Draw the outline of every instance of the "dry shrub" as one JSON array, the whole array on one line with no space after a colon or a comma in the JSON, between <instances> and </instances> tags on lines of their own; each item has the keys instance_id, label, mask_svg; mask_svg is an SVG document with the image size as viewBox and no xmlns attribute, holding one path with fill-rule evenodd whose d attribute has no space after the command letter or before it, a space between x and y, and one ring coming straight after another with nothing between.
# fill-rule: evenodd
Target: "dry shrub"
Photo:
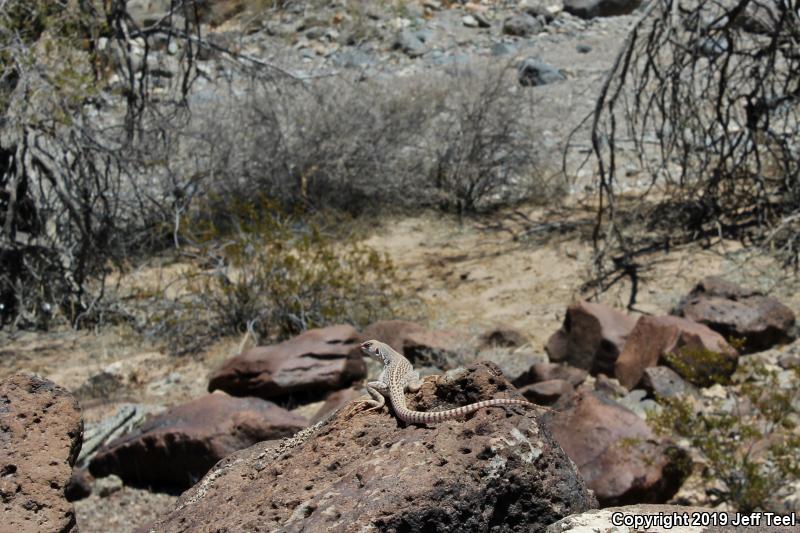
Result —
<instances>
[{"instance_id":1,"label":"dry shrub","mask_svg":"<svg viewBox=\"0 0 800 533\"><path fill-rule=\"evenodd\" d=\"M285 214L272 202L263 198L224 206L237 214L222 225L207 217L185 225L193 228L191 236L196 240L193 265L184 275L185 286L180 296L149 317L148 322L156 326L151 331L167 341L173 351L179 353L197 350L218 337L251 332L260 341L280 340L310 328L345 323L362 326L379 319L393 318L403 313L408 300L399 275L388 257L348 239L335 240L324 234L316 224Z\"/></svg>"}]
</instances>

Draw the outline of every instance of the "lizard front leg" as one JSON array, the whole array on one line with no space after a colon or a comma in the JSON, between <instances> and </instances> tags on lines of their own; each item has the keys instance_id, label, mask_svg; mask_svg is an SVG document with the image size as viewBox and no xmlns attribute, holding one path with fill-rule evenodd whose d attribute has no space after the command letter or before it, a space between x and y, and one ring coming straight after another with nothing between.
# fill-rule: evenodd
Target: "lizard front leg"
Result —
<instances>
[{"instance_id":1,"label":"lizard front leg","mask_svg":"<svg viewBox=\"0 0 800 533\"><path fill-rule=\"evenodd\" d=\"M375 381L366 383L366 390L373 399L361 401L371 406L365 411L379 410L383 408L385 404L385 398L384 394L388 393L388 387L383 381Z\"/></svg>"}]
</instances>

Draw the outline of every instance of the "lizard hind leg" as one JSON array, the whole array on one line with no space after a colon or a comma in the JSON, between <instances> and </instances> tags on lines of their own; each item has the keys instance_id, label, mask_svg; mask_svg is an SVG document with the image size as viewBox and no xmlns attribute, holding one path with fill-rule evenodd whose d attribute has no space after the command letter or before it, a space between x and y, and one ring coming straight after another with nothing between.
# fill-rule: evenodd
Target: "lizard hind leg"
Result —
<instances>
[{"instance_id":1,"label":"lizard hind leg","mask_svg":"<svg viewBox=\"0 0 800 533\"><path fill-rule=\"evenodd\" d=\"M389 388L382 382L376 381L374 382L368 382L366 386L367 391L371 397L371 399L359 401L370 406L365 412L382 409L385 405L385 395L381 392Z\"/></svg>"},{"instance_id":2,"label":"lizard hind leg","mask_svg":"<svg viewBox=\"0 0 800 533\"><path fill-rule=\"evenodd\" d=\"M424 383L420 378L419 372L412 372L405 388L410 392L414 393L419 391Z\"/></svg>"}]
</instances>

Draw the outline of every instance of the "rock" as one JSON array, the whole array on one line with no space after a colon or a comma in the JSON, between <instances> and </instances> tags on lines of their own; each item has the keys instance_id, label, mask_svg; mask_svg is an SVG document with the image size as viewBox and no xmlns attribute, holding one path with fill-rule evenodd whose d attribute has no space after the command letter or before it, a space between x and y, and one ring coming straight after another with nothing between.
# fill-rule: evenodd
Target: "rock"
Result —
<instances>
[{"instance_id":1,"label":"rock","mask_svg":"<svg viewBox=\"0 0 800 533\"><path fill-rule=\"evenodd\" d=\"M746 354L769 349L775 345L790 342L793 338L792 329L795 323L795 315L793 311L775 299L741 287L717 277L708 277L701 281L679 305L673 310L673 314L704 324L727 339L745 339L741 351Z\"/></svg>"},{"instance_id":2,"label":"rock","mask_svg":"<svg viewBox=\"0 0 800 533\"><path fill-rule=\"evenodd\" d=\"M90 471L96 478L116 474L128 484L151 486L170 489L184 489L190 487L218 461L235 451L243 449L261 441L288 436L305 427L308 421L267 401L257 398L235 398L222 393L214 393L175 407L146 421L142 426L102 447L90 464Z\"/></svg>"},{"instance_id":3,"label":"rock","mask_svg":"<svg viewBox=\"0 0 800 533\"><path fill-rule=\"evenodd\" d=\"M462 20L463 25L467 27L476 28L479 26L478 20L473 16L468 14L463 17Z\"/></svg>"},{"instance_id":4,"label":"rock","mask_svg":"<svg viewBox=\"0 0 800 533\"><path fill-rule=\"evenodd\" d=\"M590 45L584 44L580 44L576 45L576 50L578 53L585 54L589 53L592 51L592 47Z\"/></svg>"},{"instance_id":5,"label":"rock","mask_svg":"<svg viewBox=\"0 0 800 533\"><path fill-rule=\"evenodd\" d=\"M518 77L519 83L523 86L539 86L566 80L565 76L556 68L548 64L534 58L528 58L521 63L518 69Z\"/></svg>"},{"instance_id":6,"label":"rock","mask_svg":"<svg viewBox=\"0 0 800 533\"><path fill-rule=\"evenodd\" d=\"M507 17L503 23L503 34L521 37L528 37L539 33L544 30L545 23L540 19L524 13Z\"/></svg>"},{"instance_id":7,"label":"rock","mask_svg":"<svg viewBox=\"0 0 800 533\"><path fill-rule=\"evenodd\" d=\"M690 395L696 395L697 391L693 386L685 381L675 372L671 368L664 366L654 366L644 370L643 376L641 382L643 388L654 397L659 398L669 398Z\"/></svg>"},{"instance_id":8,"label":"rock","mask_svg":"<svg viewBox=\"0 0 800 533\"><path fill-rule=\"evenodd\" d=\"M94 490L100 498L105 498L123 489L124 484L121 478L113 474L96 480L94 484Z\"/></svg>"},{"instance_id":9,"label":"rock","mask_svg":"<svg viewBox=\"0 0 800 533\"><path fill-rule=\"evenodd\" d=\"M360 336L352 326L342 325L310 330L278 345L254 348L230 359L210 377L209 391L221 390L236 396L257 396L263 398L279 398L302 393L316 395L348 387L351 383L364 377L367 371L359 349Z\"/></svg>"},{"instance_id":10,"label":"rock","mask_svg":"<svg viewBox=\"0 0 800 533\"><path fill-rule=\"evenodd\" d=\"M466 340L459 332L444 330L429 330L418 324L412 322L397 320L375 322L365 328L362 334L364 340L376 339L384 342L407 358L416 366L435 366L441 369L447 370L461 365L460 348L466 344Z\"/></svg>"},{"instance_id":11,"label":"rock","mask_svg":"<svg viewBox=\"0 0 800 533\"><path fill-rule=\"evenodd\" d=\"M703 325L686 319L672 316L641 316L629 336L624 349L616 362L614 374L624 387L631 389L638 385L645 369L660 364L665 364L678 372L683 378L696 385L707 386L717 379L723 379L731 375L737 367L738 354L725 340L722 336Z\"/></svg>"},{"instance_id":12,"label":"rock","mask_svg":"<svg viewBox=\"0 0 800 533\"><path fill-rule=\"evenodd\" d=\"M520 393L522 393L525 398L534 403L542 405L551 405L563 397L571 395L574 391L573 386L567 381L560 379L552 379L554 380L543 381L526 386L520 389Z\"/></svg>"},{"instance_id":13,"label":"rock","mask_svg":"<svg viewBox=\"0 0 800 533\"><path fill-rule=\"evenodd\" d=\"M575 387L583 383L588 376L588 371L564 364L548 363L539 363L532 365L526 374L522 376L513 383L517 386L545 381L556 380L564 380Z\"/></svg>"},{"instance_id":14,"label":"rock","mask_svg":"<svg viewBox=\"0 0 800 533\"><path fill-rule=\"evenodd\" d=\"M424 41L419 36L413 32L405 29L398 34L393 48L398 48L408 56L413 58L421 56L427 51Z\"/></svg>"},{"instance_id":15,"label":"rock","mask_svg":"<svg viewBox=\"0 0 800 533\"><path fill-rule=\"evenodd\" d=\"M613 400L626 396L629 390L622 386L616 378L610 378L603 373L597 375L594 384L594 390L607 398Z\"/></svg>"},{"instance_id":16,"label":"rock","mask_svg":"<svg viewBox=\"0 0 800 533\"><path fill-rule=\"evenodd\" d=\"M644 421L632 412L594 392L580 391L565 406L561 406L557 412L544 415L545 423L569 457L574 461L590 489L594 491L601 506L646 502L655 503L667 501L678 489L685 476L679 467L682 457L668 449L667 445L658 440Z\"/></svg>"},{"instance_id":17,"label":"rock","mask_svg":"<svg viewBox=\"0 0 800 533\"><path fill-rule=\"evenodd\" d=\"M479 341L479 349L497 347L515 348L525 345L528 341L525 335L519 331L508 327L499 327L488 330L481 335Z\"/></svg>"},{"instance_id":18,"label":"rock","mask_svg":"<svg viewBox=\"0 0 800 533\"><path fill-rule=\"evenodd\" d=\"M485 360L490 361L498 365L506 378L518 387L532 383L533 381L530 377L530 370L532 366L539 364L546 364L547 357L544 353L525 350L512 351L507 349L495 349L481 352L478 356L480 360Z\"/></svg>"},{"instance_id":19,"label":"rock","mask_svg":"<svg viewBox=\"0 0 800 533\"><path fill-rule=\"evenodd\" d=\"M82 418L78 403L67 390L33 374L19 373L0 382L0 502L3 511L2 526L4 530L19 533L51 531L56 532L72 532L77 530L74 508L66 498L65 491L81 446Z\"/></svg>"},{"instance_id":20,"label":"rock","mask_svg":"<svg viewBox=\"0 0 800 533\"><path fill-rule=\"evenodd\" d=\"M564 11L581 18L585 19L589 19L597 17L604 17L624 15L630 14L641 5L642 0L563 0L563 5Z\"/></svg>"},{"instance_id":21,"label":"rock","mask_svg":"<svg viewBox=\"0 0 800 533\"><path fill-rule=\"evenodd\" d=\"M71 502L83 499L91 495L94 479L93 477L86 468L75 468L73 471L71 476L65 487L65 496L67 500Z\"/></svg>"},{"instance_id":22,"label":"rock","mask_svg":"<svg viewBox=\"0 0 800 533\"><path fill-rule=\"evenodd\" d=\"M564 518L546 528L544 533L632 533L636 531L690 531L694 533L751 533L759 528L752 526L713 526L703 527L691 524L694 519L701 523L715 519L719 522L719 509L660 504L638 504L625 506L591 510ZM634 528L634 519L643 520L649 518L657 520L661 517L675 518L682 520L684 516L689 517L689 523L674 522L668 527L653 526L645 529L643 523L639 523ZM795 526L774 526L769 528L769 532L782 533L797 533L800 529ZM733 523L736 514L728 511L727 524ZM763 516L760 523L765 524Z\"/></svg>"},{"instance_id":23,"label":"rock","mask_svg":"<svg viewBox=\"0 0 800 533\"><path fill-rule=\"evenodd\" d=\"M575 367L587 370L594 374L601 373L612 374L616 360L624 348L626 340L636 323L636 319L605 305L580 301L569 306L561 329L551 336L547 343L546 348L551 361L567 363Z\"/></svg>"},{"instance_id":24,"label":"rock","mask_svg":"<svg viewBox=\"0 0 800 533\"><path fill-rule=\"evenodd\" d=\"M387 410L365 412L362 407L349 405L323 424L277 444L263 443L233 455L221 462L201 482L181 496L176 509L153 526L156 531L241 531L257 529L291 531L488 531L539 531L565 515L590 509L595 503L569 459L538 421L536 411L517 408L482 409L463 421L449 421L428 427L399 424ZM511 387L493 364L473 364L454 379L429 380L415 396L408 396L411 407L425 410L448 407L508 393Z\"/></svg>"}]
</instances>

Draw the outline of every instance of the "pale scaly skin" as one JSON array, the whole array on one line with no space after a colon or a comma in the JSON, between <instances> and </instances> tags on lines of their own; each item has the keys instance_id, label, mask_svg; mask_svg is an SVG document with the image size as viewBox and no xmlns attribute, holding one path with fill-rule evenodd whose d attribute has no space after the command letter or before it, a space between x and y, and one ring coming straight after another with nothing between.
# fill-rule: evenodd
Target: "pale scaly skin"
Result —
<instances>
[{"instance_id":1,"label":"pale scaly skin","mask_svg":"<svg viewBox=\"0 0 800 533\"><path fill-rule=\"evenodd\" d=\"M385 404L385 398L389 399L397 417L404 422L419 424L435 423L463 417L484 407L517 405L528 407L540 407L535 404L524 400L500 398L483 401L448 410L426 412L410 410L407 406L404 391L417 392L422 385L418 372L414 371L410 362L403 356L386 344L376 340L371 340L363 343L361 349L363 353L378 360L384 364L384 368L377 381L367 382L366 389L372 399L363 401L371 406L367 411L381 409Z\"/></svg>"}]
</instances>

